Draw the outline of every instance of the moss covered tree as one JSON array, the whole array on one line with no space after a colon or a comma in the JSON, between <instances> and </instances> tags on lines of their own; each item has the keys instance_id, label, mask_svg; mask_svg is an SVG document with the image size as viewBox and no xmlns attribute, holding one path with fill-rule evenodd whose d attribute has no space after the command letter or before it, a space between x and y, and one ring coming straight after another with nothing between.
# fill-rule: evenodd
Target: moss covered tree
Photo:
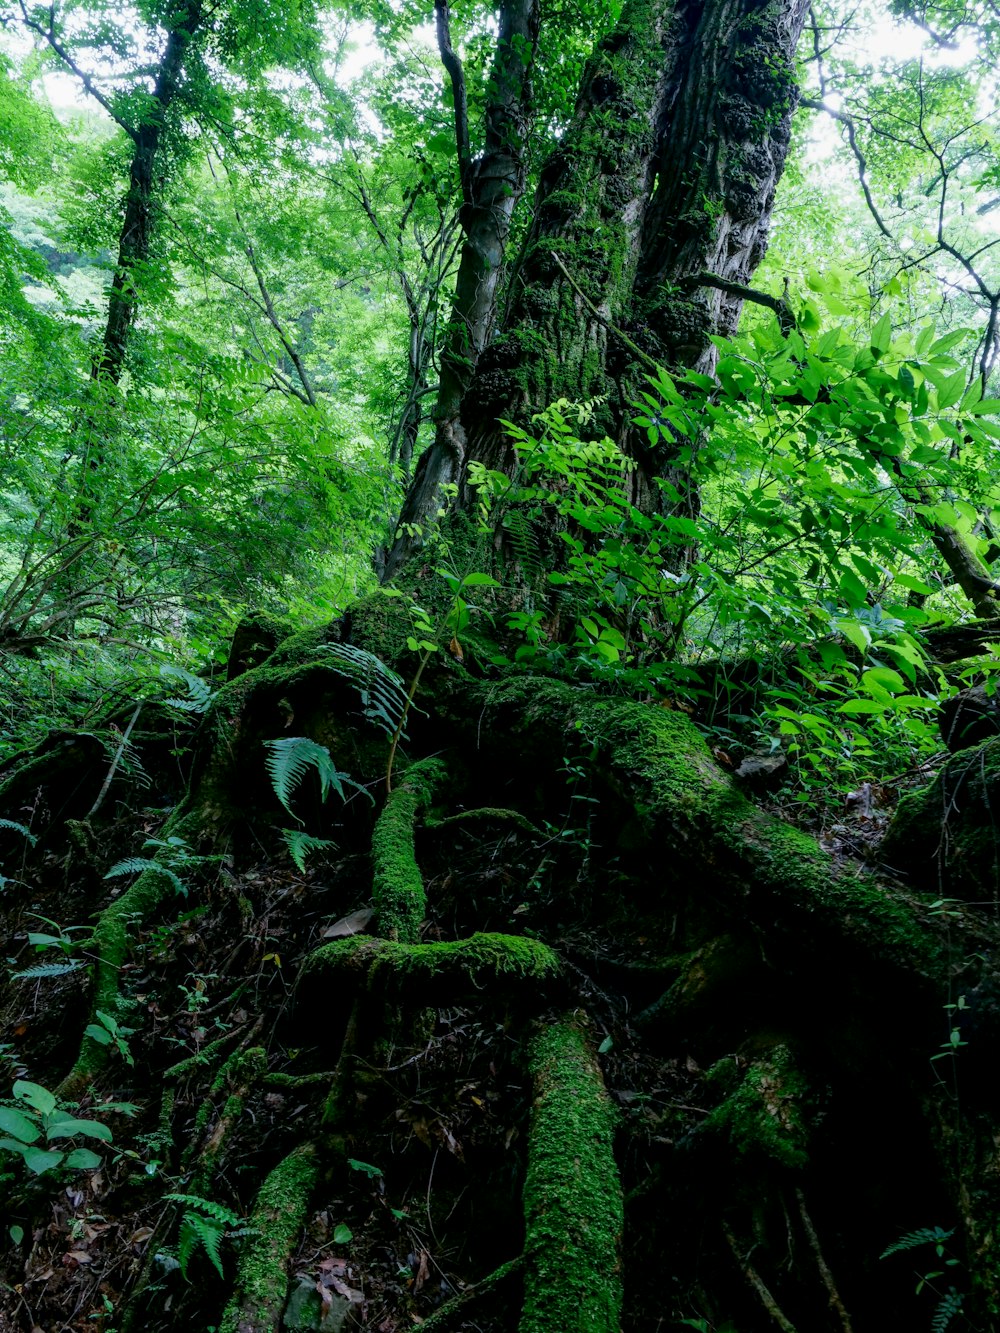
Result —
<instances>
[{"instance_id":1,"label":"moss covered tree","mask_svg":"<svg viewBox=\"0 0 1000 1333\"><path fill-rule=\"evenodd\" d=\"M12 1329L82 1318L105 1330L220 1328L227 1333L366 1327L573 1333L664 1328L822 1330L999 1326L997 1121L990 1055L997 1022L994 842L980 836L994 787L996 739L952 760L933 788L903 805L896 837L904 879L837 854L756 801L686 708L669 697L547 676L490 657L505 631L466 634L458 593L482 588L484 614L526 605L534 573L500 538L477 550L469 464L513 474L518 465L500 417L525 423L555 398L601 399L592 424L631 457L638 513L698 511L678 451L635 428L633 402L651 365L711 374L717 334L732 331L763 253L796 100L795 56L806 7L776 0L630 1L587 63L572 122L542 168L530 225L515 258L504 249L524 174L520 158L537 17L529 4L503 7L483 158L470 158L459 67L439 5L439 37L454 89L466 246L442 375L435 439L419 462L385 587L324 628L302 631L260 615L240 628L225 684L185 714L174 702L112 717L123 737L112 763L88 734L57 735L7 766L0 792L14 929L34 910L49 920L38 969L21 969L15 1032L32 1062L1 1122L14 1165L2 1179L11 1231L3 1315ZM116 1136L85 1186L30 1169L31 1153L60 1141L40 1072L56 1096ZM82 953L51 924L94 915ZM959 808L976 828L942 846L940 830ZM443 540L465 578L437 579ZM937 1310L911 1281L910 1252ZM78 1279L100 1257L101 1281ZM438 509L458 513L441 537Z\"/></svg>"}]
</instances>

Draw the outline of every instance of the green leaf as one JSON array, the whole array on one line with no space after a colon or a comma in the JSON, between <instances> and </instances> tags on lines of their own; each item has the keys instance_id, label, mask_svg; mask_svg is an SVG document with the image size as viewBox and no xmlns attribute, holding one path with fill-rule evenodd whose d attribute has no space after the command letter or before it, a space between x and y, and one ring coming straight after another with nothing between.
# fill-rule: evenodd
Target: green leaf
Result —
<instances>
[{"instance_id":1,"label":"green leaf","mask_svg":"<svg viewBox=\"0 0 1000 1333\"><path fill-rule=\"evenodd\" d=\"M25 1163L29 1170L35 1174L41 1174L60 1165L64 1159L64 1153L56 1151L47 1151L32 1147L25 1149L22 1155Z\"/></svg>"},{"instance_id":2,"label":"green leaf","mask_svg":"<svg viewBox=\"0 0 1000 1333\"><path fill-rule=\"evenodd\" d=\"M41 1136L41 1131L38 1126L19 1111L12 1108L0 1106L0 1132L11 1135L22 1143L29 1144L36 1142Z\"/></svg>"},{"instance_id":3,"label":"green leaf","mask_svg":"<svg viewBox=\"0 0 1000 1333\"><path fill-rule=\"evenodd\" d=\"M101 1165L102 1159L92 1151L84 1148L78 1148L66 1155L65 1164L68 1168L77 1169L95 1169Z\"/></svg>"},{"instance_id":4,"label":"green leaf","mask_svg":"<svg viewBox=\"0 0 1000 1333\"><path fill-rule=\"evenodd\" d=\"M59 1119L50 1122L46 1128L46 1136L48 1140L70 1137L77 1134L98 1139L105 1142L110 1142L113 1136L111 1131L106 1125L95 1121L77 1119L59 1112Z\"/></svg>"},{"instance_id":5,"label":"green leaf","mask_svg":"<svg viewBox=\"0 0 1000 1333\"><path fill-rule=\"evenodd\" d=\"M382 1176L383 1173L381 1169L368 1163L356 1159L348 1158L347 1161L349 1168L367 1175L373 1178Z\"/></svg>"},{"instance_id":6,"label":"green leaf","mask_svg":"<svg viewBox=\"0 0 1000 1333\"><path fill-rule=\"evenodd\" d=\"M856 699L847 701L838 707L838 712L846 714L880 714L885 712L891 705L871 699Z\"/></svg>"},{"instance_id":7,"label":"green leaf","mask_svg":"<svg viewBox=\"0 0 1000 1333\"><path fill-rule=\"evenodd\" d=\"M889 348L891 341L891 317L887 311L877 322L871 331L870 342L873 353L884 354Z\"/></svg>"},{"instance_id":8,"label":"green leaf","mask_svg":"<svg viewBox=\"0 0 1000 1333\"><path fill-rule=\"evenodd\" d=\"M497 580L483 573L475 572L467 575L461 580L461 587L500 587L501 585Z\"/></svg>"},{"instance_id":9,"label":"green leaf","mask_svg":"<svg viewBox=\"0 0 1000 1333\"><path fill-rule=\"evenodd\" d=\"M341 1223L336 1226L333 1235L333 1240L335 1244L341 1245L348 1244L353 1238L353 1233L349 1227L345 1224Z\"/></svg>"},{"instance_id":10,"label":"green leaf","mask_svg":"<svg viewBox=\"0 0 1000 1333\"><path fill-rule=\"evenodd\" d=\"M885 667L874 667L864 672L862 676L862 683L865 688L872 688L872 692L877 694L881 690L886 691L890 694L903 694L907 688L901 676L893 669Z\"/></svg>"},{"instance_id":11,"label":"green leaf","mask_svg":"<svg viewBox=\"0 0 1000 1333\"><path fill-rule=\"evenodd\" d=\"M56 1099L52 1093L42 1086L32 1082L18 1079L14 1084L12 1089L14 1097L26 1102L36 1110L43 1115L49 1115L56 1107Z\"/></svg>"}]
</instances>

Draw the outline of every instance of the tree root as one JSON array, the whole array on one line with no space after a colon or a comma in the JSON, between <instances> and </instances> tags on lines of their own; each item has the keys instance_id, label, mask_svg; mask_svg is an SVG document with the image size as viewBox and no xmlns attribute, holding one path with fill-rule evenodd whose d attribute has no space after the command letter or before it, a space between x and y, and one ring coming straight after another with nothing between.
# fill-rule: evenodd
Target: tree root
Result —
<instances>
[{"instance_id":1,"label":"tree root","mask_svg":"<svg viewBox=\"0 0 1000 1333\"><path fill-rule=\"evenodd\" d=\"M220 1325L220 1333L273 1333L279 1327L287 1296L288 1282L288 1262L305 1220L310 1195L318 1173L317 1151L311 1142L296 1147L271 1171L261 1186L250 1219L252 1234L247 1237L241 1251L235 1288Z\"/></svg>"},{"instance_id":2,"label":"tree root","mask_svg":"<svg viewBox=\"0 0 1000 1333\"><path fill-rule=\"evenodd\" d=\"M494 995L507 984L529 979L536 982L555 979L561 975L561 962L553 950L540 942L521 936L478 932L462 941L421 944L411 944L365 936L335 940L316 949L304 963L299 984L307 980L350 977L373 992L392 988L398 993L411 989L418 993L422 1004L450 1004L469 991Z\"/></svg>"},{"instance_id":3,"label":"tree root","mask_svg":"<svg viewBox=\"0 0 1000 1333\"><path fill-rule=\"evenodd\" d=\"M684 712L630 701L583 699L572 686L546 679L520 677L498 685L472 687L474 700L488 720L483 729L492 746L516 744L523 763L550 754L554 743L565 747L567 735L577 734L594 749L594 768L636 814L639 834L680 872L690 868L703 876L707 865L717 886L747 910L773 921L775 911L805 938L823 939L824 952L829 953L831 937L846 939L872 962L922 981L928 990L938 988L947 975L948 954L943 936L922 924L908 898L888 885L855 870L838 867L813 838L752 805L714 759L703 737Z\"/></svg>"},{"instance_id":4,"label":"tree root","mask_svg":"<svg viewBox=\"0 0 1000 1333\"><path fill-rule=\"evenodd\" d=\"M374 865L373 898L377 928L388 939L411 943L418 939L420 927L426 914L426 896L422 877L416 860L414 840L416 822L422 811L428 807L447 776L446 766L441 760L429 759L412 765L389 796L373 831L372 852Z\"/></svg>"},{"instance_id":5,"label":"tree root","mask_svg":"<svg viewBox=\"0 0 1000 1333\"><path fill-rule=\"evenodd\" d=\"M748 1259L741 1256L737 1239L728 1224L724 1222L722 1228L727 1242L740 1269L768 1312L774 1322L783 1333L797 1333L796 1328L779 1307L770 1291Z\"/></svg>"},{"instance_id":6,"label":"tree root","mask_svg":"<svg viewBox=\"0 0 1000 1333\"><path fill-rule=\"evenodd\" d=\"M439 1333L450 1325L455 1318L464 1314L468 1307L489 1294L510 1277L519 1272L525 1264L525 1257L523 1253L499 1267L483 1279L466 1287L437 1310L421 1321L420 1326L422 1333Z\"/></svg>"},{"instance_id":7,"label":"tree root","mask_svg":"<svg viewBox=\"0 0 1000 1333\"><path fill-rule=\"evenodd\" d=\"M618 1333L623 1296L620 1253L623 1223L623 1204L620 1180L613 1153L613 1111L587 1037L573 1018L563 1018L540 1031L531 1043L529 1062L535 1085L524 1201L526 1228L525 1298L519 1333Z\"/></svg>"}]
</instances>

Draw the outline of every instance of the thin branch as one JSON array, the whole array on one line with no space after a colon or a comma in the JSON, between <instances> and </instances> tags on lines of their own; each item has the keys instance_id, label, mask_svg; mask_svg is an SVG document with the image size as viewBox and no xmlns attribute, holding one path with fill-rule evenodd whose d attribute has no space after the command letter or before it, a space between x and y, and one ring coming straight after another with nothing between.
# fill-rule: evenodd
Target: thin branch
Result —
<instances>
[{"instance_id":1,"label":"thin branch","mask_svg":"<svg viewBox=\"0 0 1000 1333\"><path fill-rule=\"evenodd\" d=\"M857 139L854 118L847 113L829 107L821 100L802 97L799 104L814 110L822 111L845 126L849 145L858 165L859 179L869 211L880 231L891 242L895 245L895 238L884 222L872 196L866 177L867 163Z\"/></svg>"},{"instance_id":2,"label":"thin branch","mask_svg":"<svg viewBox=\"0 0 1000 1333\"><path fill-rule=\"evenodd\" d=\"M463 200L466 205L472 205L471 169L472 164L468 118L467 94L464 69L451 44L450 23L450 12L447 0L435 0L435 14L437 38L441 59L451 79L453 94L456 143L459 169Z\"/></svg>"}]
</instances>

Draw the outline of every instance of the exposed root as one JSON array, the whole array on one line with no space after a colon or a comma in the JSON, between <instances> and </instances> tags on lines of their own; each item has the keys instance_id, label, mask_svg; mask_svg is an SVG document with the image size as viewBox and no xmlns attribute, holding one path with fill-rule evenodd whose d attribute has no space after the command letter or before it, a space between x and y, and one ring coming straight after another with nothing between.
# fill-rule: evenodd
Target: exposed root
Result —
<instances>
[{"instance_id":1,"label":"exposed root","mask_svg":"<svg viewBox=\"0 0 1000 1333\"><path fill-rule=\"evenodd\" d=\"M117 1017L120 1012L119 974L135 937L137 926L149 919L160 905L174 895L175 889L169 877L150 867L141 873L130 887L100 913L90 944L90 952L95 961L89 1023L98 1023L97 1012L101 1011ZM76 1063L55 1090L59 1096L68 1100L78 1100L108 1059L109 1049L84 1033ZM175 814L164 827L162 836L193 836L200 828L200 821L192 814L181 817Z\"/></svg>"},{"instance_id":2,"label":"exposed root","mask_svg":"<svg viewBox=\"0 0 1000 1333\"><path fill-rule=\"evenodd\" d=\"M771 1318L783 1333L797 1333L796 1328L781 1310L770 1291L748 1259L742 1256L736 1237L728 1224L723 1221L722 1230L737 1263L747 1280L758 1296Z\"/></svg>"},{"instance_id":3,"label":"exposed root","mask_svg":"<svg viewBox=\"0 0 1000 1333\"><path fill-rule=\"evenodd\" d=\"M525 1298L519 1333L619 1333L622 1301L621 1255L623 1204L619 1175L613 1153L613 1110L589 1041L572 1016L544 1027L532 1041L529 1060L535 1086L524 1197L526 1240Z\"/></svg>"},{"instance_id":4,"label":"exposed root","mask_svg":"<svg viewBox=\"0 0 1000 1333\"><path fill-rule=\"evenodd\" d=\"M853 1333L851 1322L819 1243L819 1238L806 1205L804 1193L798 1186L795 1192L800 1214L809 1244L812 1249L823 1283L827 1290L830 1306L836 1313L840 1321L844 1333Z\"/></svg>"},{"instance_id":5,"label":"exposed root","mask_svg":"<svg viewBox=\"0 0 1000 1333\"><path fill-rule=\"evenodd\" d=\"M419 930L426 914L426 893L415 853L414 840L416 820L428 806L448 773L442 760L428 759L412 765L389 796L373 831L372 850L374 864L373 897L376 923L381 934L392 940L413 944L419 937Z\"/></svg>"},{"instance_id":6,"label":"exposed root","mask_svg":"<svg viewBox=\"0 0 1000 1333\"><path fill-rule=\"evenodd\" d=\"M496 1290L501 1284L521 1270L525 1262L525 1256L522 1254L502 1265L486 1277L475 1283L468 1286L439 1309L421 1321L420 1328L424 1333L440 1333L452 1324L454 1319L464 1314L468 1307Z\"/></svg>"},{"instance_id":7,"label":"exposed root","mask_svg":"<svg viewBox=\"0 0 1000 1333\"><path fill-rule=\"evenodd\" d=\"M465 940L425 944L405 944L398 941L358 936L333 941L314 950L303 966L302 981L322 977L352 977L373 992L391 988L397 993L416 990L422 1004L453 1004L470 991L494 995L506 985L527 979L536 982L558 978L562 968L557 954L545 944L525 937L490 933L477 933Z\"/></svg>"},{"instance_id":8,"label":"exposed root","mask_svg":"<svg viewBox=\"0 0 1000 1333\"><path fill-rule=\"evenodd\" d=\"M220 1325L220 1333L272 1333L279 1327L287 1296L289 1259L305 1219L311 1191L318 1173L315 1147L310 1142L298 1146L273 1169L262 1184L250 1220L252 1234L248 1236L241 1251L235 1288Z\"/></svg>"}]
</instances>

